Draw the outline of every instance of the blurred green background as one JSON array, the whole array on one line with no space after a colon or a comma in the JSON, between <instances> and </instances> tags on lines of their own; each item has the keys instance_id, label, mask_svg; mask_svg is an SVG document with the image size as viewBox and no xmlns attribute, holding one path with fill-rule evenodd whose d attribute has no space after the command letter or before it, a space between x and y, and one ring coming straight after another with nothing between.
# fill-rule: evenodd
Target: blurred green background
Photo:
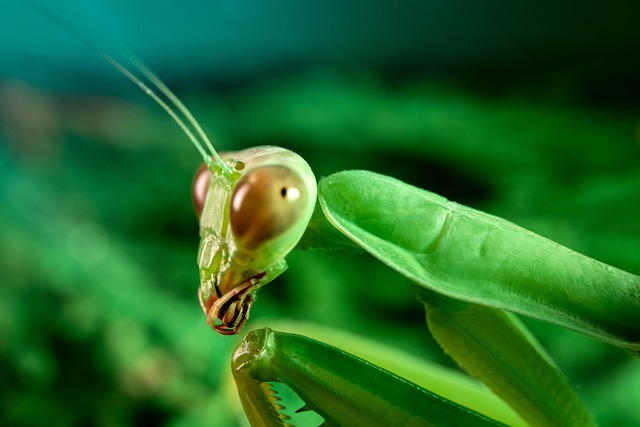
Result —
<instances>
[{"instance_id":1,"label":"blurred green background","mask_svg":"<svg viewBox=\"0 0 640 427\"><path fill-rule=\"evenodd\" d=\"M195 1L162 3L148 1L58 2L45 3L103 49L119 51L96 22L130 46L178 93L222 151L272 143L303 154L319 178L343 169L360 168L385 173L507 219L616 267L640 274L640 44L639 7L622 1L599 5L582 2L477 2L466 1L336 2ZM21 1L4 1L0 13L0 424L16 426L124 425L237 426L233 390L226 384L234 338L219 336L206 327L196 296L198 231L190 200L190 182L200 158L184 136L159 108L85 46ZM248 327L274 319L310 321L348 330L449 366L453 365L430 339L421 306L411 298L407 281L366 256L308 250L289 255L290 271L261 291ZM623 351L565 330L525 319L565 372L603 425L640 425L640 364Z\"/></svg>"}]
</instances>

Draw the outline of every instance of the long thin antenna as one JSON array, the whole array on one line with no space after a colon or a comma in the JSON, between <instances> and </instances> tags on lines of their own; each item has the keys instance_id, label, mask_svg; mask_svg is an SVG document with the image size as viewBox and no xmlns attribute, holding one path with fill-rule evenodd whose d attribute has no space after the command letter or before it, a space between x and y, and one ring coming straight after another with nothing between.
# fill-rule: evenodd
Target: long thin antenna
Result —
<instances>
[{"instance_id":1,"label":"long thin antenna","mask_svg":"<svg viewBox=\"0 0 640 427\"><path fill-rule=\"evenodd\" d=\"M109 36L111 42L117 45L120 50L124 52L127 60L141 73L180 111L195 130L202 141L198 140L192 131L178 114L152 89L117 60L100 48L79 31L52 10L36 1L26 0L30 5L56 24L65 30L96 53L123 75L131 81L168 113L171 118L177 123L201 154L206 164L210 167L215 163L222 171L223 175L229 177L233 172L220 157L202 128L192 114L173 92L150 70L136 57L134 53L123 44L118 42L113 36ZM210 155L203 147L202 142L209 149Z\"/></svg>"},{"instance_id":2,"label":"long thin antenna","mask_svg":"<svg viewBox=\"0 0 640 427\"><path fill-rule=\"evenodd\" d=\"M219 157L210 140L200 125L191 113L178 97L148 68L135 56L127 49L127 54L131 63L153 83L184 115L194 128L206 146L215 158L218 163L224 165L223 169L226 168L226 164Z\"/></svg>"}]
</instances>

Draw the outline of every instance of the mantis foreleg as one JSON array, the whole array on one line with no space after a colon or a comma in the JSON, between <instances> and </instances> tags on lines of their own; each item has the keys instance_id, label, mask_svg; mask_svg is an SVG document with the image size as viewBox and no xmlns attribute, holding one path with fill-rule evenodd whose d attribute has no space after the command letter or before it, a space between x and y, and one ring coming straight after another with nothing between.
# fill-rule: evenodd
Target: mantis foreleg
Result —
<instances>
[{"instance_id":1,"label":"mantis foreleg","mask_svg":"<svg viewBox=\"0 0 640 427\"><path fill-rule=\"evenodd\" d=\"M502 310L453 300L417 286L414 293L424 303L427 315L427 323L433 336L446 353L469 373L481 380L531 424L537 426L594 426L596 422L573 390L565 376L516 316Z\"/></svg>"},{"instance_id":2,"label":"mantis foreleg","mask_svg":"<svg viewBox=\"0 0 640 427\"><path fill-rule=\"evenodd\" d=\"M455 299L503 309L566 327L633 351L640 351L640 277L613 267L576 252L500 218L449 201L443 197L412 186L390 177L366 171L346 171L331 175L319 182L319 201L328 220L344 234L387 265L424 287Z\"/></svg>"},{"instance_id":3,"label":"mantis foreleg","mask_svg":"<svg viewBox=\"0 0 640 427\"><path fill-rule=\"evenodd\" d=\"M327 426L417 426L460 425L487 426L501 424L434 394L387 371L333 347L299 335L280 333L266 328L248 333L235 352L232 364L232 369L243 406L252 425L278 426L284 424L274 403L259 384L267 382L282 382L291 388L306 403L306 407L314 411L324 418Z\"/></svg>"}]
</instances>

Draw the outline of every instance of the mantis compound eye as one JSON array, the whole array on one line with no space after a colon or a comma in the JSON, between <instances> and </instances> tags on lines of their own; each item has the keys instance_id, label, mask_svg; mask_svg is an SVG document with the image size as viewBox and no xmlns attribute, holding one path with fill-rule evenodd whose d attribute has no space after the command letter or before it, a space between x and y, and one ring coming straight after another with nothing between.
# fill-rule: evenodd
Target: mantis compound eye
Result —
<instances>
[{"instance_id":1,"label":"mantis compound eye","mask_svg":"<svg viewBox=\"0 0 640 427\"><path fill-rule=\"evenodd\" d=\"M203 162L195 173L192 186L192 200L195 212L197 217L200 218L209 186L211 177L211 174L205 162Z\"/></svg>"},{"instance_id":2,"label":"mantis compound eye","mask_svg":"<svg viewBox=\"0 0 640 427\"><path fill-rule=\"evenodd\" d=\"M231 201L230 220L231 229L238 245L248 250L252 250L269 241L283 235L297 224L306 214L309 196L303 181L300 176L288 167L270 165L256 168L247 172L239 181L233 193Z\"/></svg>"}]
</instances>

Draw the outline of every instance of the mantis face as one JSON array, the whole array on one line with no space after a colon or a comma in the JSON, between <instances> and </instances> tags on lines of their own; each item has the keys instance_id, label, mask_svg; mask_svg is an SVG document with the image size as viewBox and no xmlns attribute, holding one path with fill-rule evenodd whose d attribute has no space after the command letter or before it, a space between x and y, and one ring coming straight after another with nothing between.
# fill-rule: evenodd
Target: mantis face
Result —
<instances>
[{"instance_id":1,"label":"mantis face","mask_svg":"<svg viewBox=\"0 0 640 427\"><path fill-rule=\"evenodd\" d=\"M197 120L173 92L131 52L123 52L127 62L123 63L96 45L49 8L35 1L30 4L92 49L157 103L175 121L202 156L205 164L196 174L192 193L196 212L200 219L200 244L198 260L200 280L199 298L209 325L222 334L237 334L247 319L257 289L275 278L287 268L285 258L302 237L314 210L317 190L315 178L309 166L301 157L286 149L265 146L219 155Z\"/></svg>"},{"instance_id":2,"label":"mantis face","mask_svg":"<svg viewBox=\"0 0 640 427\"><path fill-rule=\"evenodd\" d=\"M234 334L239 332L247 319L257 289L273 280L287 268L285 257L300 240L312 215L316 198L316 180L308 164L297 154L279 147L258 147L236 152L224 153L220 156L232 171L226 175L220 167L203 165L196 174L193 187L193 197L195 210L200 219L200 243L198 261L200 281L199 298L209 325L222 334Z\"/></svg>"}]
</instances>

